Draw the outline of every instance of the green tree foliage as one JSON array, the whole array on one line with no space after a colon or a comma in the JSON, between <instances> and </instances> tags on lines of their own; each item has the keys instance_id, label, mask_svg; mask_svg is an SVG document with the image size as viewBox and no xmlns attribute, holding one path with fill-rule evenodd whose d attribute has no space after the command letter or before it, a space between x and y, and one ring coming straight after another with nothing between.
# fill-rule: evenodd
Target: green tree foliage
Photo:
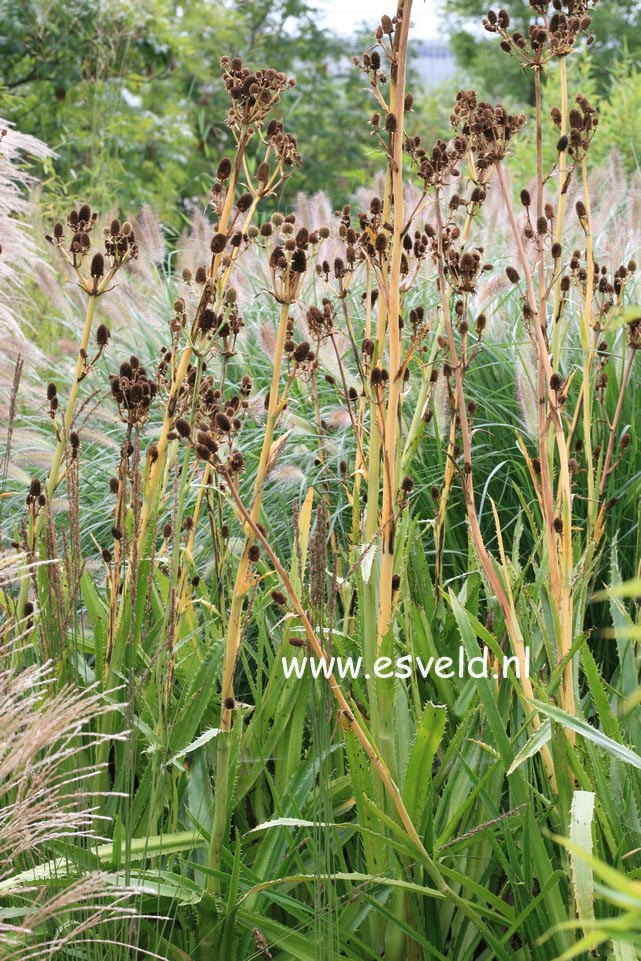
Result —
<instances>
[{"instance_id":1,"label":"green tree foliage","mask_svg":"<svg viewBox=\"0 0 641 961\"><path fill-rule=\"evenodd\" d=\"M530 73L523 71L517 62L506 57L502 61L496 55L496 45L488 41L479 28L489 6L488 0L443 0L443 7L451 27L451 43L458 63L491 98L515 100L524 104L533 102L533 80ZM598 80L597 88L600 95L605 95L611 83L609 68L616 59L627 56L634 60L641 57L641 3L637 0L602 0L592 13L592 26L596 39L591 49L590 60L592 69ZM504 4L517 28L525 32L532 16L532 10L527 0L514 0Z\"/></svg>"},{"instance_id":2,"label":"green tree foliage","mask_svg":"<svg viewBox=\"0 0 641 961\"><path fill-rule=\"evenodd\" d=\"M270 65L297 77L297 87L281 104L281 117L298 139L305 166L292 176L285 199L299 189L310 193L324 187L337 205L347 199L356 187L370 178L365 138L348 134L356 122L363 125L368 95L341 44L318 25L305 0L238 0L232 5L195 0L181 6L164 0L143 0L139 2L84 0L70 4L57 0L0 0L0 113L54 147L58 154L52 184L62 194L90 195L95 204L129 209L150 202L165 220L175 221L179 202L202 201L221 153L232 149L231 136L225 122L229 103L220 79L219 60L225 54L241 56L249 67ZM344 130L340 148L340 170L336 163L336 130ZM332 125L325 121L331 111Z\"/></svg>"}]
</instances>

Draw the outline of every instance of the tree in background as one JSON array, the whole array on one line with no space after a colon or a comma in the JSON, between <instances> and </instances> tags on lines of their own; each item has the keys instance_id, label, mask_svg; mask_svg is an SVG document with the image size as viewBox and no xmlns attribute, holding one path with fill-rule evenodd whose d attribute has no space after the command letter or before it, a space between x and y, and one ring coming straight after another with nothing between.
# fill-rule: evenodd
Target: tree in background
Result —
<instances>
[{"instance_id":1,"label":"tree in background","mask_svg":"<svg viewBox=\"0 0 641 961\"><path fill-rule=\"evenodd\" d=\"M519 63L506 58L502 63L496 56L493 44L489 43L479 27L489 5L488 0L442 0L443 11L447 17L451 32L450 42L459 65L490 97L527 104L533 103L534 90L531 72L524 72ZM590 53L591 69L598 81L597 86L598 92L602 97L608 93L611 82L610 68L617 59L629 58L633 60L641 58L641 2L637 0L602 0L592 13L592 25L597 39ZM527 0L515 0L510 5L510 16L516 28L525 33L533 12Z\"/></svg>"},{"instance_id":2,"label":"tree in background","mask_svg":"<svg viewBox=\"0 0 641 961\"><path fill-rule=\"evenodd\" d=\"M341 169L336 164L336 129L353 129L354 122L362 123L367 95L346 51L336 37L321 29L306 0L237 0L232 4L194 0L181 6L165 0L144 0L134 5L121 0L81 0L70 5L62 0L0 0L0 19L4 27L0 43L0 114L51 145L59 153L48 185L58 194L91 195L96 204L129 208L148 202L175 224L180 203L205 197L221 153L230 150L226 100L219 74L219 59L223 54L239 55L248 66L270 65L297 76L297 88L282 104L281 117L297 138L306 163L291 179L288 191L327 189L336 205L344 201L369 177L369 165L362 137L341 137ZM325 122L331 110L332 124Z\"/></svg>"}]
</instances>

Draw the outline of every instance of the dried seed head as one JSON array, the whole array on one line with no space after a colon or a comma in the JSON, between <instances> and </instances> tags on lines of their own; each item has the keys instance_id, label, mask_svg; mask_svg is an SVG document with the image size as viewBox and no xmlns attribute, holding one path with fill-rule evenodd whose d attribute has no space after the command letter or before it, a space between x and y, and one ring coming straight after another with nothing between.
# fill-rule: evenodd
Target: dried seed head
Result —
<instances>
[{"instance_id":1,"label":"dried seed head","mask_svg":"<svg viewBox=\"0 0 641 961\"><path fill-rule=\"evenodd\" d=\"M531 197L529 192L526 188L521 191L520 197L522 205L527 208L531 205Z\"/></svg>"},{"instance_id":2,"label":"dried seed head","mask_svg":"<svg viewBox=\"0 0 641 961\"><path fill-rule=\"evenodd\" d=\"M100 324L97 329L96 334L96 342L98 346L106 346L109 340L110 334L109 328L104 324Z\"/></svg>"},{"instance_id":3,"label":"dried seed head","mask_svg":"<svg viewBox=\"0 0 641 961\"><path fill-rule=\"evenodd\" d=\"M231 174L232 170L232 163L230 159L224 156L219 163L216 174L217 179L223 182L227 180Z\"/></svg>"},{"instance_id":4,"label":"dried seed head","mask_svg":"<svg viewBox=\"0 0 641 961\"><path fill-rule=\"evenodd\" d=\"M260 547L254 543L249 549L248 553L248 557L250 562L255 563L260 559Z\"/></svg>"},{"instance_id":5,"label":"dried seed head","mask_svg":"<svg viewBox=\"0 0 641 961\"><path fill-rule=\"evenodd\" d=\"M226 710L233 710L235 707L235 701L233 697L229 696L223 700L223 705Z\"/></svg>"},{"instance_id":6,"label":"dried seed head","mask_svg":"<svg viewBox=\"0 0 641 961\"><path fill-rule=\"evenodd\" d=\"M92 278L99 279L104 276L104 258L102 254L98 252L94 256L91 263L90 273Z\"/></svg>"},{"instance_id":7,"label":"dried seed head","mask_svg":"<svg viewBox=\"0 0 641 961\"><path fill-rule=\"evenodd\" d=\"M170 539L172 532L172 527L171 523L165 523L162 530L162 535L164 539Z\"/></svg>"},{"instance_id":8,"label":"dried seed head","mask_svg":"<svg viewBox=\"0 0 641 961\"><path fill-rule=\"evenodd\" d=\"M563 522L561 518L557 516L553 521L553 529L557 534L561 534L563 531Z\"/></svg>"},{"instance_id":9,"label":"dried seed head","mask_svg":"<svg viewBox=\"0 0 641 961\"><path fill-rule=\"evenodd\" d=\"M196 283L200 284L204 284L207 279L207 272L205 266L199 266L196 272L195 279Z\"/></svg>"},{"instance_id":10,"label":"dried seed head","mask_svg":"<svg viewBox=\"0 0 641 961\"><path fill-rule=\"evenodd\" d=\"M509 281L514 284L518 283L520 278L517 270L512 266L508 266L506 269L506 274Z\"/></svg>"},{"instance_id":11,"label":"dried seed head","mask_svg":"<svg viewBox=\"0 0 641 961\"><path fill-rule=\"evenodd\" d=\"M177 432L182 438L187 438L190 436L191 430L190 426L187 420L183 418L179 418L174 425Z\"/></svg>"},{"instance_id":12,"label":"dried seed head","mask_svg":"<svg viewBox=\"0 0 641 961\"><path fill-rule=\"evenodd\" d=\"M117 494L119 489L119 481L117 477L112 477L109 482L110 492L113 494Z\"/></svg>"},{"instance_id":13,"label":"dried seed head","mask_svg":"<svg viewBox=\"0 0 641 961\"><path fill-rule=\"evenodd\" d=\"M310 350L310 346L308 342L303 342L296 347L293 353L294 358L297 362L302 363L308 358Z\"/></svg>"},{"instance_id":14,"label":"dried seed head","mask_svg":"<svg viewBox=\"0 0 641 961\"><path fill-rule=\"evenodd\" d=\"M222 252L225 248L227 243L227 238L226 234L219 232L213 236L210 246L210 249L213 254L217 254Z\"/></svg>"},{"instance_id":15,"label":"dried seed head","mask_svg":"<svg viewBox=\"0 0 641 961\"><path fill-rule=\"evenodd\" d=\"M57 394L57 388L55 383L49 383L47 389L47 399L52 400Z\"/></svg>"},{"instance_id":16,"label":"dried seed head","mask_svg":"<svg viewBox=\"0 0 641 961\"><path fill-rule=\"evenodd\" d=\"M215 416L215 422L218 429L224 433L229 433L232 428L232 424L227 415L219 411Z\"/></svg>"},{"instance_id":17,"label":"dried seed head","mask_svg":"<svg viewBox=\"0 0 641 961\"><path fill-rule=\"evenodd\" d=\"M396 132L397 128L397 119L395 115L391 112L387 114L385 121L385 129L388 133L392 133Z\"/></svg>"}]
</instances>

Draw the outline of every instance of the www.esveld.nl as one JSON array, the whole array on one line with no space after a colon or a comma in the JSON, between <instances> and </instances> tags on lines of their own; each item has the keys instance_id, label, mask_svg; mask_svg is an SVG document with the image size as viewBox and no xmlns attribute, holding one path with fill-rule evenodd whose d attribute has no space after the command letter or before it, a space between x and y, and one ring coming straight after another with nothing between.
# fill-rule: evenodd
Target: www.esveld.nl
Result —
<instances>
[{"instance_id":1,"label":"www.esveld.nl","mask_svg":"<svg viewBox=\"0 0 641 961\"><path fill-rule=\"evenodd\" d=\"M458 657L441 656L424 659L418 656L404 655L394 659L389 657L381 656L374 661L370 672L365 673L363 657L341 657L317 658L306 656L301 657L281 658L282 670L285 677L302 679L308 674L314 678L336 676L342 679L353 679L363 676L367 679L371 676L384 679L392 678L407 679L414 674L425 679L433 676L443 679L470 677L476 679L505 676L512 670L517 678L529 677L530 667L530 649L526 646L523 666L515 656L506 656L492 664L489 651L486 647L480 655L469 657L463 646L458 648Z\"/></svg>"}]
</instances>

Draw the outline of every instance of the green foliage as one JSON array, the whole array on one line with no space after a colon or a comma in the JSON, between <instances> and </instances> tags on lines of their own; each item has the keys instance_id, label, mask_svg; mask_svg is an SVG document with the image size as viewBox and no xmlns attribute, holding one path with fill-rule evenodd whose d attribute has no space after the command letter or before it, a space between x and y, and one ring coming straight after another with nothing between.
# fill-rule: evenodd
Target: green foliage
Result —
<instances>
[{"instance_id":1,"label":"green foliage","mask_svg":"<svg viewBox=\"0 0 641 961\"><path fill-rule=\"evenodd\" d=\"M489 9L487 0L443 0L443 8L448 17L451 33L452 48L462 69L492 98L533 105L534 99L533 77L531 71L524 71L510 56L497 57L495 45L485 36L479 36L479 25ZM617 90L610 73L611 65L620 58L628 58L634 62L641 52L641 5L638 0L602 0L590 13L592 20L592 30L597 40L590 49L590 58L600 97ZM509 13L514 28L527 33L527 24L531 21L532 11L528 0L515 0L505 6Z\"/></svg>"},{"instance_id":2,"label":"green foliage","mask_svg":"<svg viewBox=\"0 0 641 961\"><path fill-rule=\"evenodd\" d=\"M148 203L176 229L187 206L207 193L221 155L234 147L226 123L227 107L218 78L220 56L239 54L250 67L267 63L298 76L297 92L283 108L283 120L297 132L301 150L308 161L305 171L290 178L290 197L302 189L310 193L323 188L340 203L349 198L357 186L363 185L374 170L360 137L346 137L342 143L340 168L336 163L335 141L326 118L346 130L362 120L367 97L339 41L317 27L306 3L299 0L226 6L199 0L181 6L161 0L147 0L134 6L123 1L107 5L97 0L76 3L0 0L0 19L5 27L0 42L0 105L5 116L58 151L54 178L49 180L52 207L59 209L64 201L54 195L92 196L94 203L130 211Z\"/></svg>"}]
</instances>

